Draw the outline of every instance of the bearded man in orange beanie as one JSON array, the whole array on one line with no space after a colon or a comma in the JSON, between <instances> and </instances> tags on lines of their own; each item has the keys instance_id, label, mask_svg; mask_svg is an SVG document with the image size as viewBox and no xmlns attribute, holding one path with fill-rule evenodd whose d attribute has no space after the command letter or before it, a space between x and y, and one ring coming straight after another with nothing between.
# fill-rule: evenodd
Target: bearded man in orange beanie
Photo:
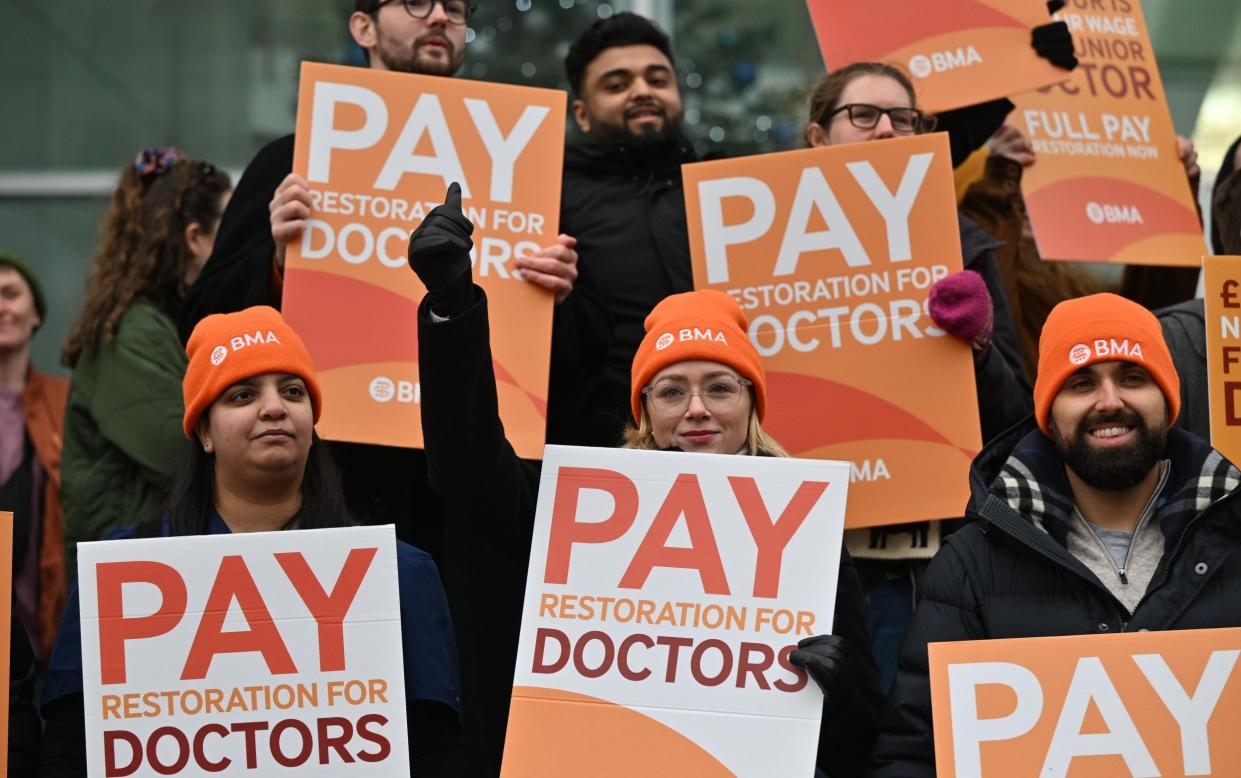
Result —
<instances>
[{"instance_id":1,"label":"bearded man in orange beanie","mask_svg":"<svg viewBox=\"0 0 1241 778\"><path fill-rule=\"evenodd\" d=\"M1180 409L1179 379L1157 320L1149 310L1116 295L1098 294L1062 302L1051 311L1041 333L1033 416L988 444L972 464L971 523L950 537L927 569L915 615L902 647L899 670L869 769L871 776L935 776L927 650L929 642L1241 626L1241 502L1238 498L1241 472L1204 441L1172 425Z\"/></svg>"}]
</instances>

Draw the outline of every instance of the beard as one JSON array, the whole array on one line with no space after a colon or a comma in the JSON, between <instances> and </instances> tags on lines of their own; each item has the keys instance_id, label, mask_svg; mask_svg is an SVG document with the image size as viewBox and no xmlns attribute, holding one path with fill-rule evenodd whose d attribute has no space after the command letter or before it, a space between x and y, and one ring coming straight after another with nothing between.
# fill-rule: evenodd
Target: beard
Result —
<instances>
[{"instance_id":1,"label":"beard","mask_svg":"<svg viewBox=\"0 0 1241 778\"><path fill-rule=\"evenodd\" d=\"M372 54L380 60L388 70L397 72L448 77L454 75L461 65L461 59L452 41L439 32L428 32L415 39L411 47L388 37L380 30L376 46ZM423 44L432 39L440 41L446 49L447 56L446 60L426 54L422 50Z\"/></svg>"},{"instance_id":2,"label":"beard","mask_svg":"<svg viewBox=\"0 0 1241 778\"><path fill-rule=\"evenodd\" d=\"M593 133L599 140L629 142L641 149L660 149L675 144L681 136L681 116L669 116L662 107L652 103L642 103L627 108L621 123L608 122L598 118L592 118ZM642 125L636 130L630 128L630 121L633 115L641 111L645 111L656 108L664 120L659 126Z\"/></svg>"},{"instance_id":3,"label":"beard","mask_svg":"<svg viewBox=\"0 0 1241 778\"><path fill-rule=\"evenodd\" d=\"M1053 422L1052 427L1057 448L1067 467L1089 486L1105 491L1124 491L1137 485L1149 474L1159 460L1166 446L1168 425L1162 421L1153 428L1135 411L1125 409L1109 414L1089 414L1079 422L1071 439L1066 440ZM1128 446L1100 448L1090 445L1089 427L1112 423L1120 426L1133 426L1137 439Z\"/></svg>"}]
</instances>

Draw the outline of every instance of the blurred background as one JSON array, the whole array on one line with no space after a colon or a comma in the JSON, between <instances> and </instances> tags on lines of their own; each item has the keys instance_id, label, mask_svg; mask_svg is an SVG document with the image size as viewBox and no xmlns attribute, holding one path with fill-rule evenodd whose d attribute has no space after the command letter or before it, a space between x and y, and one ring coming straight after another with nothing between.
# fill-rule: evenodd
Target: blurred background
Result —
<instances>
[{"instance_id":1,"label":"blurred background","mask_svg":"<svg viewBox=\"0 0 1241 778\"><path fill-rule=\"evenodd\" d=\"M0 245L32 261L47 287L50 318L33 342L34 361L41 369L64 374L58 352L78 311L100 221L120 168L142 147L174 144L237 175L261 145L294 129L298 64L303 60L358 64L362 59L345 26L352 0L95 0L0 0ZM628 9L651 17L672 35L685 107L685 130L700 150L739 155L799 147L808 88L824 70L804 0L477 0L480 7L471 22L464 77L568 90L561 63L570 41L595 19ZM1241 133L1241 4L1235 0L1144 0L1143 5L1176 128L1197 143L1206 194L1227 145ZM933 2L910 2L918 13L932 13Z\"/></svg>"}]
</instances>

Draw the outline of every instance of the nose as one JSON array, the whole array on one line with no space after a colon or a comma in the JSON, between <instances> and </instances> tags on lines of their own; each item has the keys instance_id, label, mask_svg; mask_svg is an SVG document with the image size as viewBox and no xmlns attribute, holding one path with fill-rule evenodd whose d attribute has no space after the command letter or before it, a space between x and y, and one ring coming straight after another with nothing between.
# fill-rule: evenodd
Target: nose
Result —
<instances>
[{"instance_id":1,"label":"nose","mask_svg":"<svg viewBox=\"0 0 1241 778\"><path fill-rule=\"evenodd\" d=\"M885 113L880 117L879 121L874 129L874 133L873 137L877 139L883 139L895 137L895 132L892 126L891 119L889 115Z\"/></svg>"},{"instance_id":2,"label":"nose","mask_svg":"<svg viewBox=\"0 0 1241 778\"><path fill-rule=\"evenodd\" d=\"M1116 383L1110 380L1105 380L1100 384L1098 396L1096 399L1096 408L1101 411L1113 411L1118 410L1125 405L1121 397L1119 388Z\"/></svg>"},{"instance_id":3,"label":"nose","mask_svg":"<svg viewBox=\"0 0 1241 778\"><path fill-rule=\"evenodd\" d=\"M284 401L277 389L273 387L268 387L262 392L260 404L260 418L267 419L280 419L287 415L287 410L285 406Z\"/></svg>"},{"instance_id":4,"label":"nose","mask_svg":"<svg viewBox=\"0 0 1241 778\"><path fill-rule=\"evenodd\" d=\"M429 26L434 25L443 26L447 24L448 19L443 2L436 1L432 3L432 8L426 22Z\"/></svg>"},{"instance_id":5,"label":"nose","mask_svg":"<svg viewBox=\"0 0 1241 778\"><path fill-rule=\"evenodd\" d=\"M690 397L689 403L686 409L685 414L687 418L705 418L711 415L709 410L699 393L693 393Z\"/></svg>"}]
</instances>

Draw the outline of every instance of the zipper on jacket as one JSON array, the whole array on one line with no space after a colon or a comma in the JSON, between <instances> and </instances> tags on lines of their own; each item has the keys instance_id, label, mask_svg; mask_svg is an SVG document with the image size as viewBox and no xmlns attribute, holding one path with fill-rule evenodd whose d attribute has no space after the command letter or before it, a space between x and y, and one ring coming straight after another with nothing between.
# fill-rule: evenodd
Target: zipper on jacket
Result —
<instances>
[{"instance_id":1,"label":"zipper on jacket","mask_svg":"<svg viewBox=\"0 0 1241 778\"><path fill-rule=\"evenodd\" d=\"M1079 514L1078 515L1086 526L1089 533L1103 553L1105 557L1118 575L1121 585L1128 586L1128 580L1126 570L1128 565L1129 555L1132 550L1133 541L1136 537L1136 528L1133 534L1122 565L1118 566L1113 558L1109 549L1099 536L1094 525Z\"/></svg>"},{"instance_id":2,"label":"zipper on jacket","mask_svg":"<svg viewBox=\"0 0 1241 778\"><path fill-rule=\"evenodd\" d=\"M1154 514L1154 504L1163 490L1170 471L1169 464L1165 461L1160 463L1161 467L1160 475L1155 488L1144 506L1130 538L1123 562L1118 566L1106 544L1099 536L1094 525L1090 522L1074 507L1074 511L1087 527L1091 534L1102 549L1106 557L1118 575L1121 585L1128 586L1127 572L1133 549L1140 532Z\"/></svg>"}]
</instances>

